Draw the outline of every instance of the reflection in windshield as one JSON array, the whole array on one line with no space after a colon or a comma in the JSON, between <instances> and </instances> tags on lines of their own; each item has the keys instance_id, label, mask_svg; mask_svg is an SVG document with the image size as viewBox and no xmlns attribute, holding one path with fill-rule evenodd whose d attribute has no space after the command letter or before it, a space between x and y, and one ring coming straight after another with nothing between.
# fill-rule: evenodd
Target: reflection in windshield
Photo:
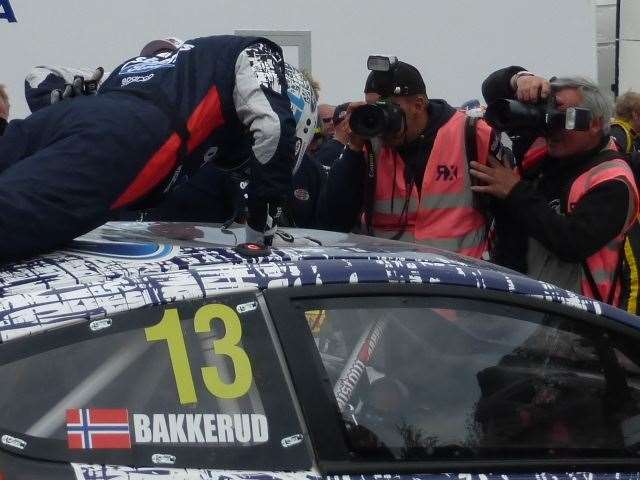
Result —
<instances>
[{"instance_id":1,"label":"reflection in windshield","mask_svg":"<svg viewBox=\"0 0 640 480\"><path fill-rule=\"evenodd\" d=\"M552 455L567 451L598 452L617 456L633 445L629 428L640 413L640 382L637 360L600 341L584 327L565 319L513 308L504 314L490 313L455 300L462 308L409 308L325 309L321 327L308 318L329 377L334 381L336 397L349 433L349 440L353 449L363 455L401 459L530 455Z\"/></svg>"},{"instance_id":2,"label":"reflection in windshield","mask_svg":"<svg viewBox=\"0 0 640 480\"><path fill-rule=\"evenodd\" d=\"M79 405L86 405L91 404L95 397L103 392L105 388L121 375L143 354L147 351L150 345L146 343L140 343L131 339L126 342L101 365L87 375L86 379L80 383L61 399L25 432L29 435L39 437L49 437L57 430L63 429L66 420L66 409L75 408ZM155 389L154 387L159 379L155 377L156 381L149 385L150 388L142 389L146 396L150 396Z\"/></svg>"}]
</instances>

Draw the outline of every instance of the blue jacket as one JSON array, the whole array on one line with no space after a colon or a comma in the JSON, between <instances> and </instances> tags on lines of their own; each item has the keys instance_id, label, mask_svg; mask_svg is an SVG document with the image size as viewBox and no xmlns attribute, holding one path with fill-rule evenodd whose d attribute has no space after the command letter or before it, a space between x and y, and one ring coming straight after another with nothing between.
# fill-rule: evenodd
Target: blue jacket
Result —
<instances>
[{"instance_id":1,"label":"blue jacket","mask_svg":"<svg viewBox=\"0 0 640 480\"><path fill-rule=\"evenodd\" d=\"M219 151L225 151L225 158L234 158L241 139L250 140L251 200L259 205L253 211L275 199L284 199L290 194L295 136L295 125L288 100L281 48L267 40L247 37L218 36L188 40L178 52L157 54L153 57L134 57L117 68L104 83L98 95L66 101L40 110L23 120L11 121L0 143L0 261L38 253L61 245L103 223L119 208L137 206L156 199L213 159ZM261 232L262 226L253 224L252 228Z\"/></svg>"}]
</instances>

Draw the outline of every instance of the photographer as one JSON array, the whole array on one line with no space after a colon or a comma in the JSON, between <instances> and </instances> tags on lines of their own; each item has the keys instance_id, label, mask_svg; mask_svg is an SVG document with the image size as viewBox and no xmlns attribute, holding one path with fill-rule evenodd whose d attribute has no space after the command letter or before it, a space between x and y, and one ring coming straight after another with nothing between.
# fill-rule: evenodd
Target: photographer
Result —
<instances>
[{"instance_id":1,"label":"photographer","mask_svg":"<svg viewBox=\"0 0 640 480\"><path fill-rule=\"evenodd\" d=\"M5 86L0 84L0 137L3 133L6 128L8 120L10 109L10 105L8 96L5 89Z\"/></svg>"},{"instance_id":2,"label":"photographer","mask_svg":"<svg viewBox=\"0 0 640 480\"><path fill-rule=\"evenodd\" d=\"M620 258L625 233L638 215L638 193L632 172L609 137L611 106L606 97L593 82L579 77L556 79L550 82L514 66L494 73L484 82L483 91L489 104L486 117L498 127L491 117L497 95L538 106L529 110L532 122L527 126L526 116L514 115L526 106L521 103L511 104L511 117L506 119L506 129L519 134L518 139L527 138L530 146L537 132L540 136L524 156L521 169L522 178L515 172L498 164L482 165L472 162L471 174L482 184L472 189L504 200L504 207L509 214L509 222L497 226L499 235L522 239L521 247L498 252L499 262L519 269L532 277L617 305L621 283L619 274Z\"/></svg>"},{"instance_id":3,"label":"photographer","mask_svg":"<svg viewBox=\"0 0 640 480\"><path fill-rule=\"evenodd\" d=\"M487 220L484 209L479 208L470 189L465 137L467 125L466 114L457 111L444 100L428 99L422 77L416 68L393 57L369 57L370 74L365 89L369 103L381 98L383 103L350 105L347 114L350 129L344 150L331 169L319 208L319 222L324 228L348 232L358 226L368 234L433 246L479 258L487 251ZM482 164L486 164L493 132L482 120L469 131L476 148L469 149ZM379 120L384 124L381 132L375 132L368 128Z\"/></svg>"}]
</instances>

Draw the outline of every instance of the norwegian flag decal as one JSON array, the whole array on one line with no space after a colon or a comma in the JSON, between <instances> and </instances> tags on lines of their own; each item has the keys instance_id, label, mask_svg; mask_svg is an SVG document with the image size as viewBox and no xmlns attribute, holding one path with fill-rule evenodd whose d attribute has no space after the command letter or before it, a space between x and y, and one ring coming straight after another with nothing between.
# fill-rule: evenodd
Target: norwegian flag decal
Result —
<instances>
[{"instance_id":1,"label":"norwegian flag decal","mask_svg":"<svg viewBox=\"0 0 640 480\"><path fill-rule=\"evenodd\" d=\"M131 441L128 410L124 409L71 409L66 412L68 448L73 449L131 449Z\"/></svg>"}]
</instances>

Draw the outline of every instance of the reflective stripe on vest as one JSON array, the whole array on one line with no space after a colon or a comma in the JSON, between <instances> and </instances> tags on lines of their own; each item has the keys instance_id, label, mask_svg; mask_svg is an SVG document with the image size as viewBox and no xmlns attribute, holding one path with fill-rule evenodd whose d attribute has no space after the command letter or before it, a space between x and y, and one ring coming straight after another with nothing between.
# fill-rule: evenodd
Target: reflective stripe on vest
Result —
<instances>
[{"instance_id":1,"label":"reflective stripe on vest","mask_svg":"<svg viewBox=\"0 0 640 480\"><path fill-rule=\"evenodd\" d=\"M568 199L567 213L571 213L582 197L602 183L609 181L620 181L627 185L629 194L629 204L624 227L620 234L605 246L586 260L586 264L596 284L600 298L604 302L610 298L612 289L614 289L613 304L619 305L621 286L621 282L619 278L614 288L613 284L622 251L625 234L637 217L639 204L638 193L633 174L627 163L621 159L614 159L600 163L578 177L572 184ZM581 286L582 294L594 298L598 298L593 292L584 272L581 279Z\"/></svg>"},{"instance_id":2,"label":"reflective stripe on vest","mask_svg":"<svg viewBox=\"0 0 640 480\"><path fill-rule=\"evenodd\" d=\"M414 242L452 251L480 259L489 246L486 237L486 217L474 208L465 148L465 114L457 111L449 121L438 130L422 181L421 196L413 183L407 192L404 163L396 150L383 147L377 159L377 177L372 227L376 236L392 238L402 232L399 240ZM482 121L476 125L477 139L477 160L486 164L492 130Z\"/></svg>"},{"instance_id":3,"label":"reflective stripe on vest","mask_svg":"<svg viewBox=\"0 0 640 480\"><path fill-rule=\"evenodd\" d=\"M548 151L546 140L542 137L538 137L534 142L529 148L525 154L522 163L522 170L527 171L538 165L541 160L547 155Z\"/></svg>"}]
</instances>

